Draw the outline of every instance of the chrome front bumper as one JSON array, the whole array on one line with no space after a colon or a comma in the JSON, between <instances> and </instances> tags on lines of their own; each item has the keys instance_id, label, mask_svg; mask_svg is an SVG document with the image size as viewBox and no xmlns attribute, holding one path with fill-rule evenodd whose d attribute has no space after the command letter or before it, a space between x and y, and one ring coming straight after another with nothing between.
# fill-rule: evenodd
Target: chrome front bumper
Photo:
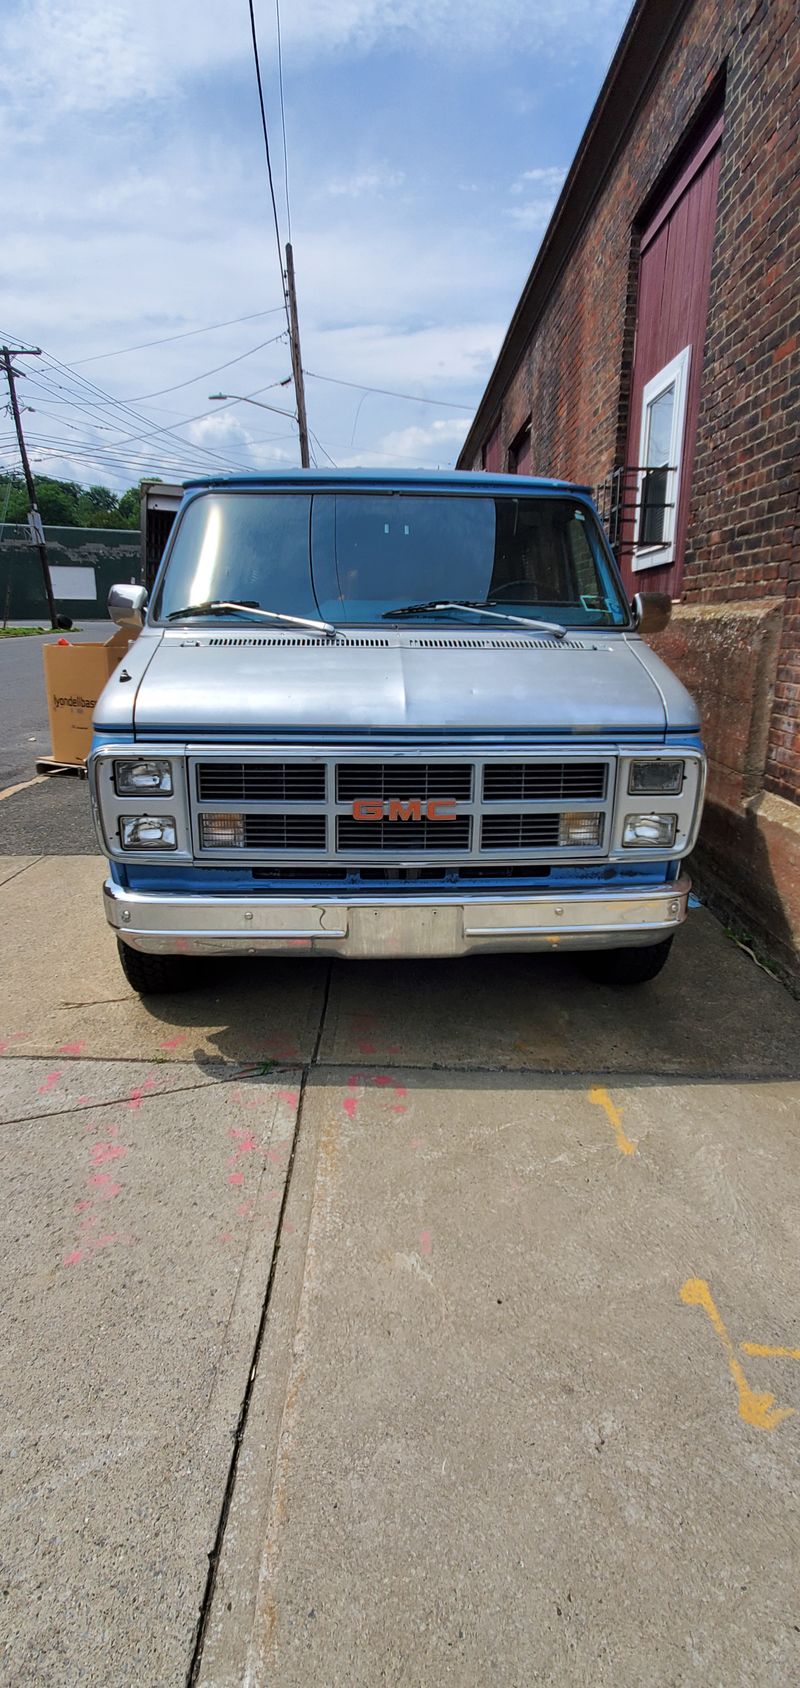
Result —
<instances>
[{"instance_id":1,"label":"chrome front bumper","mask_svg":"<svg viewBox=\"0 0 800 1688\"><path fill-rule=\"evenodd\" d=\"M359 959L397 957L452 957L478 952L573 950L639 946L666 938L685 920L691 881L684 875L672 884L562 893L490 896L466 900L415 894L399 898L373 896L241 897L151 894L126 891L109 879L104 885L106 916L121 939L132 948L154 954L271 955L306 953Z\"/></svg>"}]
</instances>

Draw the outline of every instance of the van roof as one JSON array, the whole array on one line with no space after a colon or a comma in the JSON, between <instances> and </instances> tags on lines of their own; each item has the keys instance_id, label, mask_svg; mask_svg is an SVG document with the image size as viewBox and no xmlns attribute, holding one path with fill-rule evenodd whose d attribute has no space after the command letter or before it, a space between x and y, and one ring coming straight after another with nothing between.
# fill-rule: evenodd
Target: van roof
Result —
<instances>
[{"instance_id":1,"label":"van roof","mask_svg":"<svg viewBox=\"0 0 800 1688\"><path fill-rule=\"evenodd\" d=\"M258 488L360 489L419 491L448 490L464 492L473 491L489 495L494 493L566 491L592 497L591 487L562 480L475 471L380 470L355 468L337 469L306 469L296 468L256 472L248 474L215 475L193 478L183 483L186 491L209 487Z\"/></svg>"}]
</instances>

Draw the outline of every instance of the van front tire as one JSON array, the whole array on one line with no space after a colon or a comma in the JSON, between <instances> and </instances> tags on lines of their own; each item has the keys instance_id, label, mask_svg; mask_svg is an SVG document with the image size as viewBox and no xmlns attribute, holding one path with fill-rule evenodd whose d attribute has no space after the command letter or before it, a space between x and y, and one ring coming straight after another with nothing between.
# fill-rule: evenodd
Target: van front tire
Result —
<instances>
[{"instance_id":1,"label":"van front tire","mask_svg":"<svg viewBox=\"0 0 800 1688\"><path fill-rule=\"evenodd\" d=\"M674 937L670 936L666 940L650 945L635 947L588 951L581 956L581 963L586 974L596 982L616 987L629 987L649 982L658 976L667 961Z\"/></svg>"},{"instance_id":2,"label":"van front tire","mask_svg":"<svg viewBox=\"0 0 800 1688\"><path fill-rule=\"evenodd\" d=\"M127 981L136 992L142 996L174 993L188 989L197 980L186 960L180 956L151 954L135 950L118 939L117 943L120 962Z\"/></svg>"}]
</instances>

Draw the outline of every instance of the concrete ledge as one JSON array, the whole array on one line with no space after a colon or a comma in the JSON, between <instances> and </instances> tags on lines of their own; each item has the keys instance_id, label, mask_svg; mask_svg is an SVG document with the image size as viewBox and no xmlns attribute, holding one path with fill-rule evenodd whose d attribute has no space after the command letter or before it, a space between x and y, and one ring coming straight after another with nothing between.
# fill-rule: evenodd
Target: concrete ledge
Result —
<instances>
[{"instance_id":1,"label":"concrete ledge","mask_svg":"<svg viewBox=\"0 0 800 1688\"><path fill-rule=\"evenodd\" d=\"M782 601L771 598L731 604L679 604L666 631L650 642L659 655L672 667L699 703L709 761L708 797L734 809L762 790L767 741L780 634Z\"/></svg>"},{"instance_id":2,"label":"concrete ledge","mask_svg":"<svg viewBox=\"0 0 800 1688\"><path fill-rule=\"evenodd\" d=\"M800 807L772 793L761 793L738 810L711 801L706 806L700 842L691 863L697 886L713 910L749 937L788 986L800 995Z\"/></svg>"}]
</instances>

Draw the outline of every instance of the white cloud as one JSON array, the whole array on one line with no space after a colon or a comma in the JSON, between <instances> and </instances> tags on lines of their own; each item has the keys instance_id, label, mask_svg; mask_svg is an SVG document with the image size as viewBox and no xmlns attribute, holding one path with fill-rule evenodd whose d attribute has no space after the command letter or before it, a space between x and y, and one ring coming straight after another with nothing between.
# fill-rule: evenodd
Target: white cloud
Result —
<instances>
[{"instance_id":1,"label":"white cloud","mask_svg":"<svg viewBox=\"0 0 800 1688\"><path fill-rule=\"evenodd\" d=\"M547 166L533 168L523 172L512 185L510 190L511 194L519 194L526 190L526 184L535 183L537 187L548 193L557 194L560 190L566 175L566 169L562 166Z\"/></svg>"},{"instance_id":2,"label":"white cloud","mask_svg":"<svg viewBox=\"0 0 800 1688\"><path fill-rule=\"evenodd\" d=\"M447 420L435 420L427 425L414 425L390 431L380 436L375 446L337 456L337 461L340 467L417 467L421 468L452 467L471 421L471 416L465 415Z\"/></svg>"},{"instance_id":3,"label":"white cloud","mask_svg":"<svg viewBox=\"0 0 800 1688\"><path fill-rule=\"evenodd\" d=\"M68 111L104 111L120 104L140 105L142 101L174 100L182 84L195 75L217 74L230 64L249 61L251 46L246 9L225 0L116 0L17 0L0 21L0 83L14 105L35 94L48 102L38 112L38 122ZM621 18L620 0L551 0L547 6L531 7L527 0L302 0L284 7L282 32L286 61L311 60L343 50L363 56L377 47L446 50L463 58L496 53L522 37L529 52L569 59L577 50L605 38L608 46ZM260 49L266 64L274 56L274 29L271 8L262 5L259 20Z\"/></svg>"},{"instance_id":4,"label":"white cloud","mask_svg":"<svg viewBox=\"0 0 800 1688\"><path fill-rule=\"evenodd\" d=\"M406 178L404 171L393 171L387 168L374 168L351 174L347 177L337 177L327 183L326 192L332 197L342 197L356 199L369 195L382 195L404 185Z\"/></svg>"},{"instance_id":5,"label":"white cloud","mask_svg":"<svg viewBox=\"0 0 800 1688\"><path fill-rule=\"evenodd\" d=\"M542 234L548 224L566 176L566 168L559 166L533 167L522 173L511 186L510 193L516 196L529 195L524 201L509 208L507 215L514 224L522 230Z\"/></svg>"}]
</instances>

